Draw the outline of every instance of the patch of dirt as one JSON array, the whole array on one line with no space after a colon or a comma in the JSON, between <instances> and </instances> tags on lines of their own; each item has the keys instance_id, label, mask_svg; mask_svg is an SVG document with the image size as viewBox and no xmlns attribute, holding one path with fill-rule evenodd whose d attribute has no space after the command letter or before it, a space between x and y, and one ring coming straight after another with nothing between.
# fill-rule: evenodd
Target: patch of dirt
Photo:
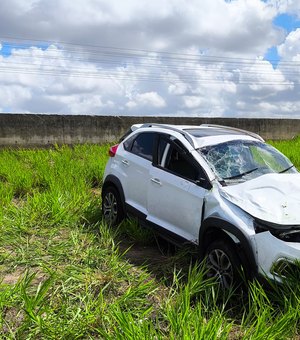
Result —
<instances>
[{"instance_id":1,"label":"patch of dirt","mask_svg":"<svg viewBox=\"0 0 300 340\"><path fill-rule=\"evenodd\" d=\"M100 197L101 195L101 190L102 192L101 188L97 187L93 187L91 190L92 195L97 196L95 197Z\"/></svg>"},{"instance_id":2,"label":"patch of dirt","mask_svg":"<svg viewBox=\"0 0 300 340\"><path fill-rule=\"evenodd\" d=\"M152 266L168 262L169 257L160 251L158 247L154 245L144 246L146 245L133 244L129 244L125 245L123 242L120 248L122 248L120 250L125 252L124 257L128 260L135 265L139 266L146 265L152 265Z\"/></svg>"},{"instance_id":3,"label":"patch of dirt","mask_svg":"<svg viewBox=\"0 0 300 340\"><path fill-rule=\"evenodd\" d=\"M126 239L119 243L119 251L124 254L123 257L129 261L132 265L140 267L141 266L145 267L155 278L159 280L163 279L168 281L173 279L174 267L180 269L184 272L187 272L190 264L193 258L192 253L182 253L181 250L163 239L157 238L156 241L148 245L142 245L138 243L133 243L127 240Z\"/></svg>"},{"instance_id":4,"label":"patch of dirt","mask_svg":"<svg viewBox=\"0 0 300 340\"><path fill-rule=\"evenodd\" d=\"M24 269L17 269L15 272L11 273L6 273L2 279L2 283L5 284L12 284L10 285L16 284L20 277L24 272Z\"/></svg>"},{"instance_id":5,"label":"patch of dirt","mask_svg":"<svg viewBox=\"0 0 300 340\"><path fill-rule=\"evenodd\" d=\"M237 326L233 326L229 334L228 339L229 340L236 340L243 339L244 337L244 332L242 332L242 330Z\"/></svg>"},{"instance_id":6,"label":"patch of dirt","mask_svg":"<svg viewBox=\"0 0 300 340\"><path fill-rule=\"evenodd\" d=\"M6 321L4 322L1 334L9 336L6 338L10 338L11 332L12 329L16 329L20 327L25 317L24 312L25 311L20 311L19 309L12 307L10 308L8 307L4 309L3 314L3 319ZM8 325L10 326L8 328L7 324Z\"/></svg>"},{"instance_id":7,"label":"patch of dirt","mask_svg":"<svg viewBox=\"0 0 300 340\"><path fill-rule=\"evenodd\" d=\"M4 274L2 278L1 277L1 282L2 284L6 284L13 285L17 283L19 279L23 277L26 269L22 267L17 269L13 272ZM45 274L39 271L35 271L35 275L32 281L33 285L37 285L42 281L45 279Z\"/></svg>"},{"instance_id":8,"label":"patch of dirt","mask_svg":"<svg viewBox=\"0 0 300 340\"><path fill-rule=\"evenodd\" d=\"M12 200L12 204L16 207L20 208L20 207L24 206L24 205L26 201L26 199L24 197L14 196Z\"/></svg>"}]
</instances>

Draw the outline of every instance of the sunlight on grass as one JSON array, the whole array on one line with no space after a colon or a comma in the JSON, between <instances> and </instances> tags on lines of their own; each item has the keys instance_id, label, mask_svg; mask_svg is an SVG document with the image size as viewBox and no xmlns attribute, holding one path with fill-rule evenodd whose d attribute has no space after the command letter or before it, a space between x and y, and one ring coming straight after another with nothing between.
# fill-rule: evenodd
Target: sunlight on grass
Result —
<instances>
[{"instance_id":1,"label":"sunlight on grass","mask_svg":"<svg viewBox=\"0 0 300 340\"><path fill-rule=\"evenodd\" d=\"M0 338L7 339L152 339L292 339L299 336L299 321L300 285L298 276L293 277L280 286L270 283L271 289L267 289L256 282L251 282L247 292L241 291L220 292L214 281L205 277L205 270L186 249L179 250L160 241L155 234L140 227L135 220L127 220L115 229L107 227L101 220L101 194L102 176L107 158L108 146L78 145L71 148L66 146L35 150L0 150ZM279 149L300 169L300 137L291 142L271 142Z\"/></svg>"}]
</instances>

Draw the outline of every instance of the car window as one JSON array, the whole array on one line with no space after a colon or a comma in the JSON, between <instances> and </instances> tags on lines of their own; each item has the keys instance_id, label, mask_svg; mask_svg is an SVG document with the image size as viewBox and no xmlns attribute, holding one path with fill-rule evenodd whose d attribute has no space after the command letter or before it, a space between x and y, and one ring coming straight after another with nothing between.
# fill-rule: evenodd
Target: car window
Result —
<instances>
[{"instance_id":1,"label":"car window","mask_svg":"<svg viewBox=\"0 0 300 340\"><path fill-rule=\"evenodd\" d=\"M189 161L184 156L179 149L173 146L171 146L169 152L167 163L166 162L165 168L169 170L175 174L188 179L195 181L198 179L198 169Z\"/></svg>"},{"instance_id":2,"label":"car window","mask_svg":"<svg viewBox=\"0 0 300 340\"><path fill-rule=\"evenodd\" d=\"M256 141L250 141L237 140L204 147L199 150L200 154L207 160L213 170L221 180L234 181L246 181L265 174L272 173L279 173L288 171L292 172L296 172L291 162L282 154L277 150L268 144Z\"/></svg>"},{"instance_id":3,"label":"car window","mask_svg":"<svg viewBox=\"0 0 300 340\"><path fill-rule=\"evenodd\" d=\"M153 150L154 142L156 134L154 133L140 133L134 140L131 147L131 152L139 156L151 161L153 160Z\"/></svg>"},{"instance_id":4,"label":"car window","mask_svg":"<svg viewBox=\"0 0 300 340\"><path fill-rule=\"evenodd\" d=\"M192 181L196 181L206 176L202 172L199 165L198 167L187 154L187 152L182 144L176 139L168 142L166 138L160 138L158 145L158 165L174 174Z\"/></svg>"},{"instance_id":5,"label":"car window","mask_svg":"<svg viewBox=\"0 0 300 340\"><path fill-rule=\"evenodd\" d=\"M134 136L132 136L128 138L123 142L123 146L126 151L130 151L134 140L136 138L135 134Z\"/></svg>"}]
</instances>

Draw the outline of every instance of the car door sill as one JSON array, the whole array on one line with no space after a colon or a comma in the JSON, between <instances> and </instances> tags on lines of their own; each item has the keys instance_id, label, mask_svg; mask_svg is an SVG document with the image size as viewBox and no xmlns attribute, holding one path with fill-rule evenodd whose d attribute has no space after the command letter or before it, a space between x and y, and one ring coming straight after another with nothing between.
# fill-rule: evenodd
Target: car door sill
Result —
<instances>
[{"instance_id":1,"label":"car door sill","mask_svg":"<svg viewBox=\"0 0 300 340\"><path fill-rule=\"evenodd\" d=\"M195 245L195 243L184 238L166 229L161 226L147 220L147 215L143 213L137 209L128 204L126 204L126 210L128 215L138 219L140 223L143 227L149 228L156 232L157 233L163 238L175 245L181 247L186 244L190 244Z\"/></svg>"}]
</instances>

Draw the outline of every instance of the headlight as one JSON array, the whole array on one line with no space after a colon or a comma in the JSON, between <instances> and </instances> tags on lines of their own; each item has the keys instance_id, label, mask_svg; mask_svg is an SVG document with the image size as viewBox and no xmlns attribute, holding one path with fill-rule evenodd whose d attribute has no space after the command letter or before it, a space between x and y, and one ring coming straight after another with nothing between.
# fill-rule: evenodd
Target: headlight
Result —
<instances>
[{"instance_id":1,"label":"headlight","mask_svg":"<svg viewBox=\"0 0 300 340\"><path fill-rule=\"evenodd\" d=\"M286 242L299 242L300 244L300 225L280 225L269 222L264 221L257 219L254 220L254 224L255 232L258 233L268 231L274 236L279 239Z\"/></svg>"}]
</instances>

